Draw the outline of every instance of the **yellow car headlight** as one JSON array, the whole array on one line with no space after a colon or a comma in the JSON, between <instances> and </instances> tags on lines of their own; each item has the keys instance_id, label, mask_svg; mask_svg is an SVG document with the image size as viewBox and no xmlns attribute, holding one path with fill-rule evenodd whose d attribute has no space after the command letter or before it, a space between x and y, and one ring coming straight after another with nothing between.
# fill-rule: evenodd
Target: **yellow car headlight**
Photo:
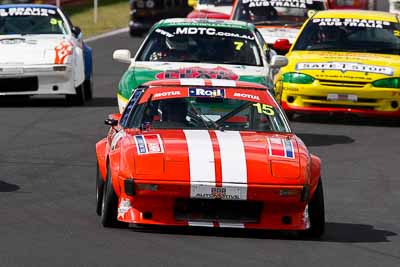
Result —
<instances>
[{"instance_id":1,"label":"yellow car headlight","mask_svg":"<svg viewBox=\"0 0 400 267\"><path fill-rule=\"evenodd\" d=\"M384 78L386 79L381 79L373 82L372 84L374 87L385 88L399 88L400 90L400 78Z\"/></svg>"},{"instance_id":2,"label":"yellow car headlight","mask_svg":"<svg viewBox=\"0 0 400 267\"><path fill-rule=\"evenodd\" d=\"M315 79L311 76L306 74L293 72L289 72L291 73L287 73L283 74L283 82L287 83L302 84L311 84L313 83Z\"/></svg>"}]
</instances>

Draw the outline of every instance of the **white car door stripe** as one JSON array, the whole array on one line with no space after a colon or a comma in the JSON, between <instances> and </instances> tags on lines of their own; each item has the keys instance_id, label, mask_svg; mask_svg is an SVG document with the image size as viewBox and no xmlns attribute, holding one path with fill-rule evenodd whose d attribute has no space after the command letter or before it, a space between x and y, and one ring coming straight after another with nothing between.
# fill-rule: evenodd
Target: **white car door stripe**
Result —
<instances>
[{"instance_id":1,"label":"white car door stripe","mask_svg":"<svg viewBox=\"0 0 400 267\"><path fill-rule=\"evenodd\" d=\"M242 200L247 200L247 168L245 152L243 141L241 136L239 132L231 131L216 131L216 135L219 143L221 159L222 175L222 186L226 188L226 194ZM236 186L232 186L232 184L239 184Z\"/></svg>"},{"instance_id":2,"label":"white car door stripe","mask_svg":"<svg viewBox=\"0 0 400 267\"><path fill-rule=\"evenodd\" d=\"M208 198L211 193L210 187L215 187L215 172L214 153L211 139L208 131L204 130L184 130L188 148L189 160L190 173L191 197L202 198ZM204 186L207 184L209 186Z\"/></svg>"}]
</instances>

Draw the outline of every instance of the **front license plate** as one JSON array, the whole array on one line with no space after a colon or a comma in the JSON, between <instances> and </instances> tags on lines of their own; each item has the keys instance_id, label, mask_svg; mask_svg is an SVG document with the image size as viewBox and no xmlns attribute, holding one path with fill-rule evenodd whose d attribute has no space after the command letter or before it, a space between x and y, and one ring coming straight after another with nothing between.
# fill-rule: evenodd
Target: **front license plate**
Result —
<instances>
[{"instance_id":1,"label":"front license plate","mask_svg":"<svg viewBox=\"0 0 400 267\"><path fill-rule=\"evenodd\" d=\"M332 94L328 94L327 99L329 101L347 101L356 102L358 101L358 97L357 95L349 94L340 94L330 93Z\"/></svg>"}]
</instances>

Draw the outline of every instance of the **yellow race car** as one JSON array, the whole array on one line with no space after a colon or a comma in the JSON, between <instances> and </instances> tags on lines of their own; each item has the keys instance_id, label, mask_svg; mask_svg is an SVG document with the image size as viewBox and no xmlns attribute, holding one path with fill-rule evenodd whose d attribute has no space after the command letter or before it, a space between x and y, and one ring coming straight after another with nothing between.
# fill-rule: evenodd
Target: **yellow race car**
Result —
<instances>
[{"instance_id":1,"label":"yellow race car","mask_svg":"<svg viewBox=\"0 0 400 267\"><path fill-rule=\"evenodd\" d=\"M329 10L319 12L310 17L303 26L296 40L286 56L289 60L289 64L280 70L275 81L275 92L285 111L290 115L297 112L338 113L353 113L369 116L400 116L400 25L397 15L385 12L371 11Z\"/></svg>"}]
</instances>

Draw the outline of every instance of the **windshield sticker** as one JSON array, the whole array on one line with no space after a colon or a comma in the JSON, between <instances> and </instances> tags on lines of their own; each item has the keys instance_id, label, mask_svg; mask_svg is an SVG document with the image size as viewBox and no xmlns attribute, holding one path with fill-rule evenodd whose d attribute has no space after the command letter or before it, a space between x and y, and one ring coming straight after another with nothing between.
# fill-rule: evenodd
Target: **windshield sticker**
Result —
<instances>
[{"instance_id":1,"label":"windshield sticker","mask_svg":"<svg viewBox=\"0 0 400 267\"><path fill-rule=\"evenodd\" d=\"M298 63L296 66L296 70L336 70L340 71L344 73L348 71L358 72L371 73L381 74L389 76L393 76L394 70L393 68L381 66L362 64L363 63L341 62L327 62L325 63L311 62L309 63Z\"/></svg>"},{"instance_id":2,"label":"windshield sticker","mask_svg":"<svg viewBox=\"0 0 400 267\"><path fill-rule=\"evenodd\" d=\"M298 8L307 9L307 5L311 5L316 1L312 0L243 0L243 4L247 5L251 8L252 7L277 7L294 8Z\"/></svg>"},{"instance_id":3,"label":"windshield sticker","mask_svg":"<svg viewBox=\"0 0 400 267\"><path fill-rule=\"evenodd\" d=\"M153 99L160 98L164 98L172 96L180 96L181 94L181 92L179 91L167 91L169 92L164 92L156 93L154 94Z\"/></svg>"},{"instance_id":4,"label":"windshield sticker","mask_svg":"<svg viewBox=\"0 0 400 267\"><path fill-rule=\"evenodd\" d=\"M214 79L219 79L238 80L240 77L230 70L220 67L213 68L213 69L197 67L191 68L184 68L176 70L169 70L161 72L156 75L156 79L170 79L191 78Z\"/></svg>"},{"instance_id":5,"label":"windshield sticker","mask_svg":"<svg viewBox=\"0 0 400 267\"><path fill-rule=\"evenodd\" d=\"M400 31L398 30L394 30L393 33L396 37L400 37Z\"/></svg>"},{"instance_id":6,"label":"windshield sticker","mask_svg":"<svg viewBox=\"0 0 400 267\"><path fill-rule=\"evenodd\" d=\"M163 144L161 138L158 134L150 134L146 135L137 135L134 137L137 148L137 151L139 155L149 154L162 153L164 152Z\"/></svg>"},{"instance_id":7,"label":"windshield sticker","mask_svg":"<svg viewBox=\"0 0 400 267\"><path fill-rule=\"evenodd\" d=\"M235 50L240 51L244 44L245 43L240 41L236 41L234 42L235 48Z\"/></svg>"},{"instance_id":8,"label":"windshield sticker","mask_svg":"<svg viewBox=\"0 0 400 267\"><path fill-rule=\"evenodd\" d=\"M254 40L255 38L256 37L250 35L231 32L227 32L216 28L208 27L177 27L174 33L167 32L167 31L159 28L154 31L169 38L171 38L177 35L206 35L210 36L229 37L250 40Z\"/></svg>"},{"instance_id":9,"label":"windshield sticker","mask_svg":"<svg viewBox=\"0 0 400 267\"><path fill-rule=\"evenodd\" d=\"M255 95L244 93L235 92L233 96L234 97L244 98L247 99L260 101L260 97L257 95Z\"/></svg>"},{"instance_id":10,"label":"windshield sticker","mask_svg":"<svg viewBox=\"0 0 400 267\"><path fill-rule=\"evenodd\" d=\"M256 103L258 104L253 104L254 107L257 108L257 112L260 114L263 114L269 116L274 116L275 114L275 112L272 106L266 104Z\"/></svg>"},{"instance_id":11,"label":"windshield sticker","mask_svg":"<svg viewBox=\"0 0 400 267\"><path fill-rule=\"evenodd\" d=\"M224 98L225 96L225 90L223 89L205 88L189 88L189 96L194 97L201 97L220 98Z\"/></svg>"},{"instance_id":12,"label":"windshield sticker","mask_svg":"<svg viewBox=\"0 0 400 267\"><path fill-rule=\"evenodd\" d=\"M371 28L378 28L383 29L384 26L390 26L392 22L379 20L362 19L358 19L348 18L344 19L338 18L321 18L319 19L313 19L312 22L317 24L320 26L338 26L336 27L345 26L350 27Z\"/></svg>"},{"instance_id":13,"label":"windshield sticker","mask_svg":"<svg viewBox=\"0 0 400 267\"><path fill-rule=\"evenodd\" d=\"M57 12L53 9L39 8L21 7L17 7L19 8L4 8L0 9L0 15L1 17L10 16L44 16L55 15L56 13Z\"/></svg>"}]
</instances>

